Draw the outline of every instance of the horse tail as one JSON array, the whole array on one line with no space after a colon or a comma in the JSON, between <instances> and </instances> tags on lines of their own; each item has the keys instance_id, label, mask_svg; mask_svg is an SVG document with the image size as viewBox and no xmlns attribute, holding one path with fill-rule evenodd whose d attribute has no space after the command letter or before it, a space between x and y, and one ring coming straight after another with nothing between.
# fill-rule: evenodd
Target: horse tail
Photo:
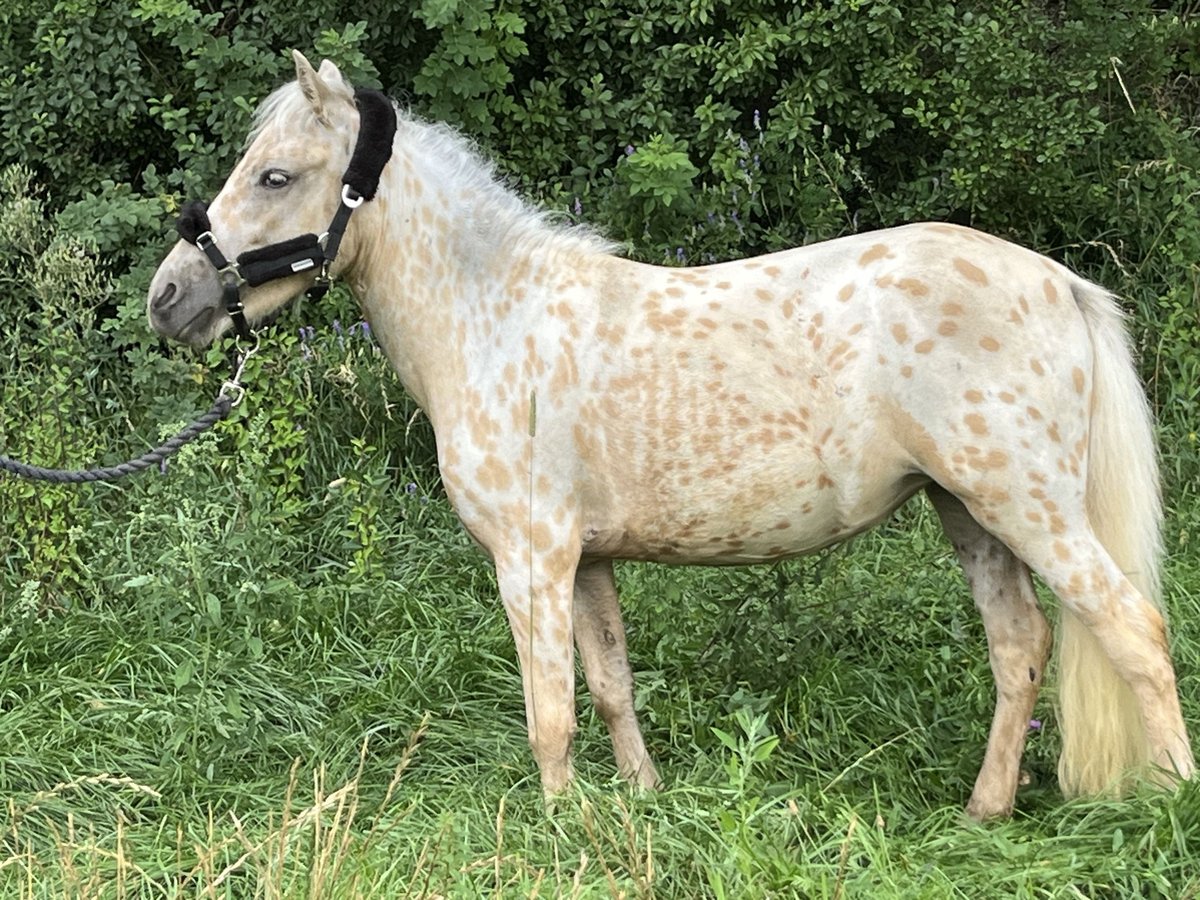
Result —
<instances>
[{"instance_id":1,"label":"horse tail","mask_svg":"<svg viewBox=\"0 0 1200 900\"><path fill-rule=\"evenodd\" d=\"M1086 509L1094 534L1141 595L1161 611L1160 574L1162 512L1156 447L1151 413L1134 364L1130 338L1114 296L1095 285L1076 278L1071 289L1089 332L1093 357L1093 385L1086 479ZM1132 691L1114 668L1093 634L1075 614L1063 606L1058 646L1059 666L1059 709L1063 743L1058 772L1064 795L1097 795L1121 790L1128 776L1151 761L1143 721Z\"/></svg>"}]
</instances>

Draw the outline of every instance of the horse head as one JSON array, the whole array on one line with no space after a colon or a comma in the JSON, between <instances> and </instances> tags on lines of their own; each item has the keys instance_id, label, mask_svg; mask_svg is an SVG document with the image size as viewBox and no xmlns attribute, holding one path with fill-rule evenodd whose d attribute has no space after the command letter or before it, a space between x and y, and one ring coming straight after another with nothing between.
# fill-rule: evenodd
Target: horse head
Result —
<instances>
[{"instance_id":1,"label":"horse head","mask_svg":"<svg viewBox=\"0 0 1200 900\"><path fill-rule=\"evenodd\" d=\"M181 238L160 265L148 290L148 309L151 326L163 336L197 346L208 344L233 325L244 331L246 320L263 320L329 271L328 235L341 217L341 229L361 198L343 188L352 170L360 117L355 92L332 62L324 61L317 71L300 52L293 52L297 80L275 91L260 107L245 152L210 205L194 203L184 208L178 227ZM343 270L353 259L352 235L346 242L336 267ZM392 130L376 142L387 146L379 170L390 152ZM380 174L367 186L373 195Z\"/></svg>"}]
</instances>

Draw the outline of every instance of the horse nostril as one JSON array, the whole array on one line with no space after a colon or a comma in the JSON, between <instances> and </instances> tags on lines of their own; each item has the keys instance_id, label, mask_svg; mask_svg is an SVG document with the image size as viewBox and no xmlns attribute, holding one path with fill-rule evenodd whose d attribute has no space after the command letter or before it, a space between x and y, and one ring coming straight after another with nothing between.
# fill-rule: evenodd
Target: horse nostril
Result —
<instances>
[{"instance_id":1,"label":"horse nostril","mask_svg":"<svg viewBox=\"0 0 1200 900\"><path fill-rule=\"evenodd\" d=\"M170 307L177 292L177 287L175 283L168 283L151 301L151 309L156 312L163 312Z\"/></svg>"}]
</instances>

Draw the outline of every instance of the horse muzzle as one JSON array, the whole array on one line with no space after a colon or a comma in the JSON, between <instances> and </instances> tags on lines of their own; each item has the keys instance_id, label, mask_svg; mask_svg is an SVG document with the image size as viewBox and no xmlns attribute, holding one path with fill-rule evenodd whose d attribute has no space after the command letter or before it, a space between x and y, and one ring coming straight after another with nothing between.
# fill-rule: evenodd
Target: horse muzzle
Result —
<instances>
[{"instance_id":1,"label":"horse muzzle","mask_svg":"<svg viewBox=\"0 0 1200 900\"><path fill-rule=\"evenodd\" d=\"M165 338L194 346L206 346L228 327L229 321L220 305L221 293L220 284L207 269L200 270L185 278L185 273L164 264L151 283L148 294L148 319L153 330Z\"/></svg>"}]
</instances>

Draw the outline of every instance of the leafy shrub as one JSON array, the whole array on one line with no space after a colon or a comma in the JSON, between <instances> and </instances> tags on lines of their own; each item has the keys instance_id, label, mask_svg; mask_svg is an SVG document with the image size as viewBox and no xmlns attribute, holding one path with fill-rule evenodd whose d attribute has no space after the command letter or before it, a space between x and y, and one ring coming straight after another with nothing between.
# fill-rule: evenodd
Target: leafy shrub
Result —
<instances>
[{"instance_id":1,"label":"leafy shrub","mask_svg":"<svg viewBox=\"0 0 1200 900\"><path fill-rule=\"evenodd\" d=\"M57 462L49 422L81 458L124 440L151 441L160 422L180 421L206 405L223 364L216 350L201 359L160 346L144 323L144 291L153 265L170 239L170 220L185 197L212 195L235 159L257 102L291 71L285 51L293 45L333 59L358 83L378 84L428 115L448 120L481 139L521 189L570 216L588 219L628 243L631 256L672 264L709 262L924 217L974 224L1057 256L1122 293L1135 313L1144 369L1164 426L1168 475L1176 485L1200 479L1193 424L1200 415L1196 368L1200 161L1197 143L1200 27L1194 14L1110 0L1073 4L830 3L698 2L684 6L428 0L398 9L390 2L245 5L227 0L27 0L0 10L0 164L20 163L47 191L40 201L28 197L29 174L7 177L6 222L25 221L23 237L8 224L6 271L17 289L0 299L5 324L53 319L53 330L7 326L6 392L49 378L38 407L18 400L3 427L17 449ZM412 413L377 353L348 353L345 377L304 358L348 338L327 333L320 347L295 335L295 317L271 347L281 358L256 360L253 377L277 384L270 413L261 407L218 435L222 473L238 458L252 459L261 474L261 510L281 527L299 526L345 461L365 457L381 467L342 492L361 501L344 526L355 564L369 569L382 474L433 485L432 442L425 425L402 429L409 449L398 452L401 419ZM51 562L50 540L90 521L83 506L35 515L7 503L21 489L4 484L5 518L27 542L8 571L15 584L78 578L79 565ZM298 313L323 322L356 318L344 293L331 311ZM349 398L365 415L331 423L327 412ZM382 405L349 384L371 384Z\"/></svg>"}]
</instances>

